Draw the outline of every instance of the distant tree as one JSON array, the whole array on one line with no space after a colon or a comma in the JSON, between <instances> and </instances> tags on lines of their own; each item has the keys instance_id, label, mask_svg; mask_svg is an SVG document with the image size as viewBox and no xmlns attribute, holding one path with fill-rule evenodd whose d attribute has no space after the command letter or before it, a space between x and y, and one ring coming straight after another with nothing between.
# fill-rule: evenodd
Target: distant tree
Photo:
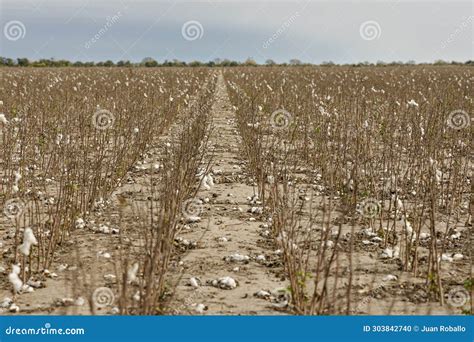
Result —
<instances>
[{"instance_id":1,"label":"distant tree","mask_svg":"<svg viewBox=\"0 0 474 342\"><path fill-rule=\"evenodd\" d=\"M151 57L147 57L142 60L141 65L145 66L146 67L154 67L158 66L158 62L152 58Z\"/></svg>"},{"instance_id":2,"label":"distant tree","mask_svg":"<svg viewBox=\"0 0 474 342\"><path fill-rule=\"evenodd\" d=\"M290 59L289 64L292 65L300 65L303 63L298 59Z\"/></svg>"},{"instance_id":3,"label":"distant tree","mask_svg":"<svg viewBox=\"0 0 474 342\"><path fill-rule=\"evenodd\" d=\"M321 66L334 66L335 64L334 62L330 61L323 61L321 64Z\"/></svg>"},{"instance_id":4,"label":"distant tree","mask_svg":"<svg viewBox=\"0 0 474 342\"><path fill-rule=\"evenodd\" d=\"M128 61L121 60L119 61L118 61L116 65L119 67L127 67L131 66L131 62L127 60Z\"/></svg>"},{"instance_id":5,"label":"distant tree","mask_svg":"<svg viewBox=\"0 0 474 342\"><path fill-rule=\"evenodd\" d=\"M267 59L265 62L265 63L267 66L271 66L276 65L276 62L275 61L271 59Z\"/></svg>"},{"instance_id":6,"label":"distant tree","mask_svg":"<svg viewBox=\"0 0 474 342\"><path fill-rule=\"evenodd\" d=\"M193 61L189 63L188 62L188 66L193 67L200 67L204 65L202 62L198 61Z\"/></svg>"},{"instance_id":7,"label":"distant tree","mask_svg":"<svg viewBox=\"0 0 474 342\"><path fill-rule=\"evenodd\" d=\"M28 58L18 58L17 61L17 65L20 66L29 66L30 64L30 60L29 62Z\"/></svg>"},{"instance_id":8,"label":"distant tree","mask_svg":"<svg viewBox=\"0 0 474 342\"><path fill-rule=\"evenodd\" d=\"M253 58L249 57L244 63L245 66L257 66L257 64L255 60Z\"/></svg>"}]
</instances>

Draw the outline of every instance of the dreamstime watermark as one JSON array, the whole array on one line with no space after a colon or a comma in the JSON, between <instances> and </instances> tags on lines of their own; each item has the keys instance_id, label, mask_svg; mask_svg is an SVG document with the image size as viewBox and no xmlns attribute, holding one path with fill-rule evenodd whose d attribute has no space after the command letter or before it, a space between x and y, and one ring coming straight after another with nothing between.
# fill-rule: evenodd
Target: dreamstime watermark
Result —
<instances>
[{"instance_id":1,"label":"dreamstime watermark","mask_svg":"<svg viewBox=\"0 0 474 342\"><path fill-rule=\"evenodd\" d=\"M470 299L470 295L468 291L463 287L461 285L450 290L448 294L447 302L450 306L457 307L461 307L465 305Z\"/></svg>"},{"instance_id":2,"label":"dreamstime watermark","mask_svg":"<svg viewBox=\"0 0 474 342\"><path fill-rule=\"evenodd\" d=\"M10 326L7 328L5 328L5 334L8 335L85 335L85 328L53 328L50 323L44 323L44 327L36 328L17 328Z\"/></svg>"},{"instance_id":3,"label":"dreamstime watermark","mask_svg":"<svg viewBox=\"0 0 474 342\"><path fill-rule=\"evenodd\" d=\"M276 129L282 129L287 128L290 124L292 120L292 114L287 111L283 109L280 109L275 111L271 114L270 121L271 126Z\"/></svg>"},{"instance_id":4,"label":"dreamstime watermark","mask_svg":"<svg viewBox=\"0 0 474 342\"><path fill-rule=\"evenodd\" d=\"M380 204L376 199L372 198L366 198L361 204L361 212L364 217L369 218L373 218L379 215L381 208Z\"/></svg>"},{"instance_id":5,"label":"dreamstime watermark","mask_svg":"<svg viewBox=\"0 0 474 342\"><path fill-rule=\"evenodd\" d=\"M203 205L201 200L195 198L191 198L183 202L182 208L182 212L183 216L187 219L191 219L199 217L203 210Z\"/></svg>"},{"instance_id":6,"label":"dreamstime watermark","mask_svg":"<svg viewBox=\"0 0 474 342\"><path fill-rule=\"evenodd\" d=\"M360 301L359 302L357 306L354 310L354 312L359 312L361 309L362 311L363 306L367 305L370 301L371 300L371 296L367 295ZM387 282L383 281L381 283L372 290L372 296L374 296L378 293L381 292L384 287L385 287L386 283Z\"/></svg>"},{"instance_id":7,"label":"dreamstime watermark","mask_svg":"<svg viewBox=\"0 0 474 342\"><path fill-rule=\"evenodd\" d=\"M12 219L20 217L23 212L25 207L25 203L19 198L13 198L11 199L6 201L4 205L3 211L6 217Z\"/></svg>"},{"instance_id":8,"label":"dreamstime watermark","mask_svg":"<svg viewBox=\"0 0 474 342\"><path fill-rule=\"evenodd\" d=\"M16 20L13 20L8 22L4 25L4 29L3 31L6 38L7 39L11 41L16 41L20 39L23 39L26 35L26 28L24 24L20 21Z\"/></svg>"},{"instance_id":9,"label":"dreamstime watermark","mask_svg":"<svg viewBox=\"0 0 474 342\"><path fill-rule=\"evenodd\" d=\"M300 15L298 12L296 12L280 26L271 37L266 40L262 45L263 48L266 49L282 35L294 22Z\"/></svg>"},{"instance_id":10,"label":"dreamstime watermark","mask_svg":"<svg viewBox=\"0 0 474 342\"><path fill-rule=\"evenodd\" d=\"M465 20L461 22L461 23L449 36L441 45L441 50L443 50L450 44L455 41L455 39L467 29L469 29L469 25L473 20L474 16L471 15Z\"/></svg>"},{"instance_id":11,"label":"dreamstime watermark","mask_svg":"<svg viewBox=\"0 0 474 342\"><path fill-rule=\"evenodd\" d=\"M102 307L110 306L114 303L115 297L113 292L110 288L106 287L100 287L96 289L95 289L92 295L92 300L95 306L99 308L104 308Z\"/></svg>"},{"instance_id":12,"label":"dreamstime watermark","mask_svg":"<svg viewBox=\"0 0 474 342\"><path fill-rule=\"evenodd\" d=\"M471 124L471 120L470 116L466 111L458 109L453 111L448 115L447 124L450 128L457 130L460 130L466 128Z\"/></svg>"},{"instance_id":13,"label":"dreamstime watermark","mask_svg":"<svg viewBox=\"0 0 474 342\"><path fill-rule=\"evenodd\" d=\"M99 109L93 114L92 121L93 126L97 129L102 130L106 130L112 127L115 121L115 116L109 111L105 109Z\"/></svg>"},{"instance_id":14,"label":"dreamstime watermark","mask_svg":"<svg viewBox=\"0 0 474 342\"><path fill-rule=\"evenodd\" d=\"M365 40L369 41L374 40L380 38L382 32L380 24L376 21L370 20L364 22L360 25L359 32L361 37Z\"/></svg>"},{"instance_id":15,"label":"dreamstime watermark","mask_svg":"<svg viewBox=\"0 0 474 342\"><path fill-rule=\"evenodd\" d=\"M88 49L94 44L101 39L101 37L105 35L108 30L116 23L117 23L122 16L122 14L119 10L117 13L111 16L107 16L106 21L106 22L103 26L91 39L84 43L84 48Z\"/></svg>"},{"instance_id":16,"label":"dreamstime watermark","mask_svg":"<svg viewBox=\"0 0 474 342\"><path fill-rule=\"evenodd\" d=\"M202 38L204 34L204 29L202 25L199 21L193 20L184 23L182 27L181 31L183 38L189 41L192 41L197 40Z\"/></svg>"}]
</instances>

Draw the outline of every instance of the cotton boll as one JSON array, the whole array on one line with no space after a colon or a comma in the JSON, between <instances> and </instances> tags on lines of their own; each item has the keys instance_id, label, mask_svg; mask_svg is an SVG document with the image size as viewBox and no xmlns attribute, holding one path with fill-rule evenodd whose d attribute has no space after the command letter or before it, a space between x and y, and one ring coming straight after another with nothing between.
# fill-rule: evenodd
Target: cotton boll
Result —
<instances>
[{"instance_id":1,"label":"cotton boll","mask_svg":"<svg viewBox=\"0 0 474 342\"><path fill-rule=\"evenodd\" d=\"M129 283L133 283L136 282L137 278L137 274L138 272L139 266L138 262L137 262L132 265L132 267L128 270L127 275L127 280Z\"/></svg>"},{"instance_id":2,"label":"cotton boll","mask_svg":"<svg viewBox=\"0 0 474 342\"><path fill-rule=\"evenodd\" d=\"M228 262L248 262L250 259L250 257L246 255L242 255L237 253L234 254L226 257L223 259Z\"/></svg>"},{"instance_id":3,"label":"cotton boll","mask_svg":"<svg viewBox=\"0 0 474 342\"><path fill-rule=\"evenodd\" d=\"M196 312L201 314L208 309L208 307L201 303L199 304L197 304L195 310Z\"/></svg>"},{"instance_id":4,"label":"cotton boll","mask_svg":"<svg viewBox=\"0 0 474 342\"><path fill-rule=\"evenodd\" d=\"M257 292L254 295L255 297L263 299L267 299L270 298L271 294L267 291L261 290Z\"/></svg>"},{"instance_id":5,"label":"cotton boll","mask_svg":"<svg viewBox=\"0 0 474 342\"><path fill-rule=\"evenodd\" d=\"M380 257L383 259L387 259L398 258L399 256L399 248L398 246L393 249L389 248L387 248L383 250Z\"/></svg>"},{"instance_id":6,"label":"cotton boll","mask_svg":"<svg viewBox=\"0 0 474 342\"><path fill-rule=\"evenodd\" d=\"M219 279L218 280L218 287L220 287L222 289L233 289L237 287L237 281L232 278L227 276Z\"/></svg>"},{"instance_id":7,"label":"cotton boll","mask_svg":"<svg viewBox=\"0 0 474 342\"><path fill-rule=\"evenodd\" d=\"M9 311L12 313L18 313L20 310L19 306L13 303L9 308Z\"/></svg>"},{"instance_id":8,"label":"cotton boll","mask_svg":"<svg viewBox=\"0 0 474 342\"><path fill-rule=\"evenodd\" d=\"M454 260L452 256L447 253L443 253L441 256L440 260L443 261L449 262L453 262Z\"/></svg>"},{"instance_id":9,"label":"cotton boll","mask_svg":"<svg viewBox=\"0 0 474 342\"><path fill-rule=\"evenodd\" d=\"M390 281L397 280L398 278L397 276L389 274L390 275L385 276L383 279L383 281Z\"/></svg>"},{"instance_id":10,"label":"cotton boll","mask_svg":"<svg viewBox=\"0 0 474 342\"><path fill-rule=\"evenodd\" d=\"M55 143L59 146L61 143L63 139L63 134L59 133L56 137Z\"/></svg>"},{"instance_id":11,"label":"cotton boll","mask_svg":"<svg viewBox=\"0 0 474 342\"><path fill-rule=\"evenodd\" d=\"M457 233L451 235L450 238L452 240L459 239L461 236L461 232L457 232Z\"/></svg>"},{"instance_id":12,"label":"cotton boll","mask_svg":"<svg viewBox=\"0 0 474 342\"><path fill-rule=\"evenodd\" d=\"M26 228L24 234L24 242L27 242L32 245L37 245L38 243L36 237L35 237L32 229L30 228Z\"/></svg>"},{"instance_id":13,"label":"cotton boll","mask_svg":"<svg viewBox=\"0 0 474 342\"><path fill-rule=\"evenodd\" d=\"M22 178L22 177L20 173L21 172L15 171L14 173L15 179L15 181L14 181L16 185Z\"/></svg>"},{"instance_id":14,"label":"cotton boll","mask_svg":"<svg viewBox=\"0 0 474 342\"><path fill-rule=\"evenodd\" d=\"M423 240L428 239L430 236L430 234L428 233L420 233L420 239Z\"/></svg>"},{"instance_id":15,"label":"cotton boll","mask_svg":"<svg viewBox=\"0 0 474 342\"><path fill-rule=\"evenodd\" d=\"M191 277L189 281L189 285L195 288L201 287L200 286L201 282L199 278L195 277Z\"/></svg>"},{"instance_id":16,"label":"cotton boll","mask_svg":"<svg viewBox=\"0 0 474 342\"><path fill-rule=\"evenodd\" d=\"M12 267L12 271L8 276L8 278L13 287L14 293L18 293L21 291L23 284L22 280L19 278L20 268L18 265L13 265Z\"/></svg>"},{"instance_id":17,"label":"cotton boll","mask_svg":"<svg viewBox=\"0 0 474 342\"><path fill-rule=\"evenodd\" d=\"M0 114L0 123L4 124L2 125L6 125L8 124L8 120L6 118L5 114L1 113Z\"/></svg>"},{"instance_id":18,"label":"cotton boll","mask_svg":"<svg viewBox=\"0 0 474 342\"><path fill-rule=\"evenodd\" d=\"M84 219L80 218L78 218L77 220L76 218L75 224L75 228L77 229L81 229L85 228L86 225Z\"/></svg>"},{"instance_id":19,"label":"cotton boll","mask_svg":"<svg viewBox=\"0 0 474 342\"><path fill-rule=\"evenodd\" d=\"M20 253L26 256L29 256L30 252L31 245L23 243L18 246L18 251L19 249Z\"/></svg>"},{"instance_id":20,"label":"cotton boll","mask_svg":"<svg viewBox=\"0 0 474 342\"><path fill-rule=\"evenodd\" d=\"M213 186L214 186L214 182L213 178L211 174L208 174L207 177L207 181L208 185Z\"/></svg>"},{"instance_id":21,"label":"cotton boll","mask_svg":"<svg viewBox=\"0 0 474 342\"><path fill-rule=\"evenodd\" d=\"M24 232L23 242L18 248L21 253L26 256L29 256L31 247L32 245L36 245L38 244L37 240L34 235L33 230L30 228L26 228Z\"/></svg>"},{"instance_id":22,"label":"cotton boll","mask_svg":"<svg viewBox=\"0 0 474 342\"><path fill-rule=\"evenodd\" d=\"M6 297L0 302L0 308L8 308L13 302L12 298Z\"/></svg>"}]
</instances>

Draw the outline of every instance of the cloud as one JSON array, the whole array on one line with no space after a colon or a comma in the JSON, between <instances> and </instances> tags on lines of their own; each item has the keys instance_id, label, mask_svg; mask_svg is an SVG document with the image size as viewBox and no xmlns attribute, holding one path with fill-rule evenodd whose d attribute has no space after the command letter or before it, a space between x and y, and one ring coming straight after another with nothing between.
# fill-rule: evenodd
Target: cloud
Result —
<instances>
[{"instance_id":1,"label":"cloud","mask_svg":"<svg viewBox=\"0 0 474 342\"><path fill-rule=\"evenodd\" d=\"M261 62L270 58L280 62L295 58L305 61L317 63L331 60L336 62L385 61L401 60L432 61L438 59L465 61L472 58L472 4L468 1L301 1L229 1L203 0L199 1L91 0L2 0L1 28L10 20L19 20L26 26L25 38L14 42L2 37L0 48L0 55L11 57L48 58L52 57L80 60L130 59L136 61L148 56L158 59L207 60L219 57L240 60L252 57ZM192 20L197 21L202 25L203 33L201 39L187 40L182 37L182 24ZM361 25L366 22L377 22L380 31L375 39L365 39L361 34ZM103 27L117 12L121 13L120 19L104 32ZM101 38L87 49L84 45L99 33ZM264 45L271 38L271 44Z\"/></svg>"}]
</instances>

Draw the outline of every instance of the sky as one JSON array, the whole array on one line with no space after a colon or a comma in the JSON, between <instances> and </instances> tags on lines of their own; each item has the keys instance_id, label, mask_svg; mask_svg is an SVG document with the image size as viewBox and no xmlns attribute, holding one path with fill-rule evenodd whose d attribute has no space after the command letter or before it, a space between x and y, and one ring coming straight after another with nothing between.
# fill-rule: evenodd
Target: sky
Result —
<instances>
[{"instance_id":1,"label":"sky","mask_svg":"<svg viewBox=\"0 0 474 342\"><path fill-rule=\"evenodd\" d=\"M176 59L188 62L195 60L208 61L216 58L243 61L250 57L260 63L270 59L279 62L287 62L291 59L298 59L304 62L319 63L326 61L341 63L406 61L431 62L439 59L462 61L473 60L473 1L381 0L324 1L320 0L255 1L203 0L199 1L163 0L0 0L0 56L13 58L26 57L32 60L47 58L87 61L126 60L137 62L148 56L159 61Z\"/></svg>"}]
</instances>

